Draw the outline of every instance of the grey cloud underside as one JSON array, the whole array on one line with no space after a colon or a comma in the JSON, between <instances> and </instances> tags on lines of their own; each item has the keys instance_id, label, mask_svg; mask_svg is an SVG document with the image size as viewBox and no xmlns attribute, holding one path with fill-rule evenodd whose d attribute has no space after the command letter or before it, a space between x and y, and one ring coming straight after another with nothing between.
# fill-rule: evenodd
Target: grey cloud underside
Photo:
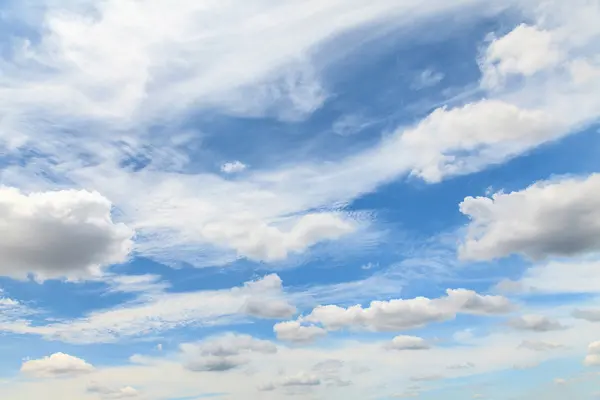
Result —
<instances>
[{"instance_id":1,"label":"grey cloud underside","mask_svg":"<svg viewBox=\"0 0 600 400\"><path fill-rule=\"evenodd\" d=\"M594 173L588 177L539 182L523 190L509 193L497 193L490 198L482 197L468 197L460 205L461 212L471 218L468 237L460 249L461 256L466 259L483 260L505 257L511 254L520 254L535 260L556 256L568 257L600 252L600 175Z\"/></svg>"}]
</instances>

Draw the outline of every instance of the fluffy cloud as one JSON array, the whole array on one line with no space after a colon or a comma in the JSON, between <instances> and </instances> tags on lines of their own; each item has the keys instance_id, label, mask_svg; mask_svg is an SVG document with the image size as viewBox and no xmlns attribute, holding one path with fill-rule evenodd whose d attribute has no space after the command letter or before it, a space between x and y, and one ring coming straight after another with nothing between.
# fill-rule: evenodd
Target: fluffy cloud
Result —
<instances>
[{"instance_id":1,"label":"fluffy cloud","mask_svg":"<svg viewBox=\"0 0 600 400\"><path fill-rule=\"evenodd\" d=\"M225 163L221 166L221 171L227 174L231 174L240 172L244 171L247 167L245 164L237 160L236 161Z\"/></svg>"},{"instance_id":2,"label":"fluffy cloud","mask_svg":"<svg viewBox=\"0 0 600 400\"><path fill-rule=\"evenodd\" d=\"M451 108L442 107L435 110L415 127L402 133L396 145L399 152L405 153L412 174L420 177L429 182L437 182L445 177L477 171L487 165L501 162L539 144L556 137L560 131L557 123L552 116L540 110L524 109L512 104L496 100L484 100L468 104L461 107Z\"/></svg>"},{"instance_id":3,"label":"fluffy cloud","mask_svg":"<svg viewBox=\"0 0 600 400\"><path fill-rule=\"evenodd\" d=\"M97 192L70 190L47 192L37 192L26 194L14 188L0 187L0 257L3 261L0 267L0 274L21 279L33 274L38 279L85 276L97 273L100 267L125 261L132 247L133 231L123 224L113 222L111 218L111 202Z\"/></svg>"},{"instance_id":4,"label":"fluffy cloud","mask_svg":"<svg viewBox=\"0 0 600 400\"><path fill-rule=\"evenodd\" d=\"M600 366L600 341L596 341L591 343L590 343L588 347L588 354L583 361L584 365L589 366Z\"/></svg>"},{"instance_id":5,"label":"fluffy cloud","mask_svg":"<svg viewBox=\"0 0 600 400\"><path fill-rule=\"evenodd\" d=\"M460 211L471 219L467 238L460 248L460 254L462 258L474 260L487 260L517 253L533 259L538 259L550 256L569 256L600 251L600 175L594 174L584 178L574 178L537 183L521 191L506 193L497 193L490 197L467 197L460 205Z\"/></svg>"},{"instance_id":6,"label":"fluffy cloud","mask_svg":"<svg viewBox=\"0 0 600 400\"><path fill-rule=\"evenodd\" d=\"M146 297L142 296L139 300L116 308L93 312L79 319L48 323L44 325L34 325L20 318L0 323L0 331L24 334L36 334L49 339L84 344L82 343L114 342L123 339L167 331L173 328L192 325L218 324L223 318L230 322L246 315L246 309L248 302L259 305L261 301L269 303L274 299L280 301L283 296L281 279L274 273L256 281L246 282L243 286L220 290L176 293L161 293Z\"/></svg>"},{"instance_id":7,"label":"fluffy cloud","mask_svg":"<svg viewBox=\"0 0 600 400\"><path fill-rule=\"evenodd\" d=\"M82 359L63 353L59 352L43 358L25 361L21 367L21 372L27 375L44 378L49 378L74 375L86 374L94 371L94 367Z\"/></svg>"},{"instance_id":8,"label":"fluffy cloud","mask_svg":"<svg viewBox=\"0 0 600 400\"><path fill-rule=\"evenodd\" d=\"M399 299L387 301L373 301L368 308L357 305L346 308L334 305L318 306L307 316L300 319L305 322L322 324L328 330L336 330L348 327L361 327L376 331L396 331L420 327L433 322L440 322L454 318L457 313L461 313L477 315L489 315L502 314L512 311L514 307L506 297L498 296L480 295L473 291L462 289L453 290L448 288L447 296L435 299L420 297L412 299Z\"/></svg>"},{"instance_id":9,"label":"fluffy cloud","mask_svg":"<svg viewBox=\"0 0 600 400\"><path fill-rule=\"evenodd\" d=\"M555 35L551 32L531 25L521 24L504 36L494 39L487 48L481 60L482 78L482 86L489 88L494 88L502 85L508 76L513 75L531 76L538 72L556 65L565 57Z\"/></svg>"},{"instance_id":10,"label":"fluffy cloud","mask_svg":"<svg viewBox=\"0 0 600 400\"><path fill-rule=\"evenodd\" d=\"M269 341L256 339L248 335L227 334L220 337L209 339L199 343L187 343L180 346L181 351L185 360L185 365L187 369L194 371L227 371L245 364L249 361L244 356L251 353L268 354L273 354L277 352L277 347Z\"/></svg>"},{"instance_id":11,"label":"fluffy cloud","mask_svg":"<svg viewBox=\"0 0 600 400\"><path fill-rule=\"evenodd\" d=\"M103 399L123 399L138 398L142 395L138 390L130 386L127 386L119 388L110 387L97 384L92 384L87 388L87 392L90 393L99 395Z\"/></svg>"},{"instance_id":12,"label":"fluffy cloud","mask_svg":"<svg viewBox=\"0 0 600 400\"><path fill-rule=\"evenodd\" d=\"M539 332L543 332L561 330L567 328L559 322L544 316L540 315L528 314L509 320L508 324L515 329Z\"/></svg>"},{"instance_id":13,"label":"fluffy cloud","mask_svg":"<svg viewBox=\"0 0 600 400\"><path fill-rule=\"evenodd\" d=\"M287 231L261 223L243 220L231 221L231 223L217 222L207 224L202 231L204 237L215 243L226 243L244 256L257 260L276 261L285 259L289 253L296 253L301 252L321 241L328 240L334 240L355 230L354 225L349 221L345 220L334 214L328 213L321 213L317 214L309 214L302 217Z\"/></svg>"},{"instance_id":14,"label":"fluffy cloud","mask_svg":"<svg viewBox=\"0 0 600 400\"><path fill-rule=\"evenodd\" d=\"M391 342L387 343L385 347L389 349L398 350L423 350L428 349L431 347L425 339L419 337L411 336L400 335L393 338Z\"/></svg>"},{"instance_id":15,"label":"fluffy cloud","mask_svg":"<svg viewBox=\"0 0 600 400\"><path fill-rule=\"evenodd\" d=\"M327 331L322 328L314 326L303 326L299 321L287 321L285 322L277 323L273 329L279 340L288 341L298 343L310 343L317 339L326 335Z\"/></svg>"}]
</instances>

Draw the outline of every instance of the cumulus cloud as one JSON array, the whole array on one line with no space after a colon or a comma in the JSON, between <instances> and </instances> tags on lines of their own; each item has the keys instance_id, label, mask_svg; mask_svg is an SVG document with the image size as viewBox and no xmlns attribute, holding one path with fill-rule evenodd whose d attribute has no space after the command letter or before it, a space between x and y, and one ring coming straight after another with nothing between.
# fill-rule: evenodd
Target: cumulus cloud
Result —
<instances>
[{"instance_id":1,"label":"cumulus cloud","mask_svg":"<svg viewBox=\"0 0 600 400\"><path fill-rule=\"evenodd\" d=\"M120 387L122 388L117 388L101 385L95 383L87 387L87 392L90 393L99 395L103 399L123 399L138 398L142 395L138 390L130 386Z\"/></svg>"},{"instance_id":2,"label":"cumulus cloud","mask_svg":"<svg viewBox=\"0 0 600 400\"><path fill-rule=\"evenodd\" d=\"M398 299L386 301L373 301L367 308L357 305L346 308L335 305L317 306L312 312L301 320L306 322L322 324L326 330L336 330L348 327L362 327L366 329L377 331L396 331L420 327L429 323L445 321L454 318L459 313L478 315L497 315L507 313L513 310L514 306L507 298L500 296L481 295L473 291L462 289L447 289L447 296L434 299L419 297L412 299Z\"/></svg>"},{"instance_id":3,"label":"cumulus cloud","mask_svg":"<svg viewBox=\"0 0 600 400\"><path fill-rule=\"evenodd\" d=\"M132 246L133 231L123 224L113 222L111 215L112 203L99 193L82 190L70 190L26 193L14 188L0 187L0 257L3 261L0 267L0 274L11 277L22 279L31 274L40 280L64 277L74 277L87 276L98 273L100 267L126 261Z\"/></svg>"},{"instance_id":4,"label":"cumulus cloud","mask_svg":"<svg viewBox=\"0 0 600 400\"><path fill-rule=\"evenodd\" d=\"M590 343L588 347L588 353L583 362L585 366L600 366L600 341L597 341Z\"/></svg>"},{"instance_id":5,"label":"cumulus cloud","mask_svg":"<svg viewBox=\"0 0 600 400\"><path fill-rule=\"evenodd\" d=\"M501 162L539 144L557 137L561 129L552 116L541 110L524 109L512 104L497 100L484 100L453 108L442 107L435 110L415 127L402 133L397 144L398 148L406 151L412 173L430 182L438 182L445 177L477 171L487 165Z\"/></svg>"},{"instance_id":6,"label":"cumulus cloud","mask_svg":"<svg viewBox=\"0 0 600 400\"><path fill-rule=\"evenodd\" d=\"M28 360L23 363L21 367L21 372L27 375L43 378L50 378L86 374L94 371L94 367L82 359L63 353L58 352L44 358L38 359Z\"/></svg>"},{"instance_id":7,"label":"cumulus cloud","mask_svg":"<svg viewBox=\"0 0 600 400\"><path fill-rule=\"evenodd\" d=\"M553 331L565 329L566 327L560 323L560 322L541 315L528 314L515 318L508 321L509 326L513 327L514 329L541 332Z\"/></svg>"},{"instance_id":8,"label":"cumulus cloud","mask_svg":"<svg viewBox=\"0 0 600 400\"><path fill-rule=\"evenodd\" d=\"M553 32L541 29L535 26L521 24L502 37L493 39L485 51L480 62L483 75L482 80L482 86L489 88L495 88L502 85L509 75L531 76L545 69L555 66L562 61L565 56L556 36Z\"/></svg>"},{"instance_id":9,"label":"cumulus cloud","mask_svg":"<svg viewBox=\"0 0 600 400\"><path fill-rule=\"evenodd\" d=\"M411 336L400 335L393 338L391 342L388 343L384 346L388 349L397 350L423 350L428 349L431 347L428 342L424 339L419 337Z\"/></svg>"},{"instance_id":10,"label":"cumulus cloud","mask_svg":"<svg viewBox=\"0 0 600 400\"><path fill-rule=\"evenodd\" d=\"M221 170L223 173L230 174L236 173L244 171L247 167L247 165L237 160L236 161L224 163L221 167Z\"/></svg>"},{"instance_id":11,"label":"cumulus cloud","mask_svg":"<svg viewBox=\"0 0 600 400\"><path fill-rule=\"evenodd\" d=\"M269 341L257 339L247 335L240 335L229 333L219 337L213 338L197 343L185 343L180 346L182 355L185 360L184 364L187 369L194 371L227 371L236 368L249 362L248 359L244 357L252 353L263 354L273 354L277 352L277 347Z\"/></svg>"},{"instance_id":12,"label":"cumulus cloud","mask_svg":"<svg viewBox=\"0 0 600 400\"><path fill-rule=\"evenodd\" d=\"M508 193L497 193L490 197L467 197L460 205L460 211L471 219L466 240L459 249L461 258L473 260L488 260L518 253L534 260L551 256L570 256L600 251L600 174L593 174L584 178L572 178L536 183L524 190Z\"/></svg>"},{"instance_id":13,"label":"cumulus cloud","mask_svg":"<svg viewBox=\"0 0 600 400\"><path fill-rule=\"evenodd\" d=\"M327 334L326 330L322 328L314 326L303 326L299 321L287 321L285 322L277 323L273 329L276 335L279 340L288 341L298 343L309 343Z\"/></svg>"}]
</instances>

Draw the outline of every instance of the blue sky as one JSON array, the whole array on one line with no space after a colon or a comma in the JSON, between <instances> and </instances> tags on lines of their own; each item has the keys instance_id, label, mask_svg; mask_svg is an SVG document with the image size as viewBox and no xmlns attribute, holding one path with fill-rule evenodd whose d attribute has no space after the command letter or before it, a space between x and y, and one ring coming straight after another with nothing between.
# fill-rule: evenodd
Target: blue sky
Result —
<instances>
[{"instance_id":1,"label":"blue sky","mask_svg":"<svg viewBox=\"0 0 600 400\"><path fill-rule=\"evenodd\" d=\"M59 398L92 400L128 398L153 400L238 399L491 399L593 399L599 397L600 324L600 101L600 5L588 0L430 1L397 0L209 1L65 0L0 1L0 367L1 399Z\"/></svg>"}]
</instances>

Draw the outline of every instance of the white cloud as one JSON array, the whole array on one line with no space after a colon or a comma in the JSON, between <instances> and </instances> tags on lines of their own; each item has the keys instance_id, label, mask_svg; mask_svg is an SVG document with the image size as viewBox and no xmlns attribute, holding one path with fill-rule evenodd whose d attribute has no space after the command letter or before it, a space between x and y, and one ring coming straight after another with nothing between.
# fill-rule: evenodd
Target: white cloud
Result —
<instances>
[{"instance_id":1,"label":"white cloud","mask_svg":"<svg viewBox=\"0 0 600 400\"><path fill-rule=\"evenodd\" d=\"M131 386L127 386L118 388L109 387L97 384L92 384L87 388L87 392L99 395L103 399L120 399L139 398L141 395L139 391Z\"/></svg>"},{"instance_id":2,"label":"white cloud","mask_svg":"<svg viewBox=\"0 0 600 400\"><path fill-rule=\"evenodd\" d=\"M585 358L584 361L584 365L589 366L600 366L600 341L597 341L590 343L588 347L588 354Z\"/></svg>"},{"instance_id":3,"label":"white cloud","mask_svg":"<svg viewBox=\"0 0 600 400\"><path fill-rule=\"evenodd\" d=\"M569 256L600 251L600 175L593 174L585 178L567 178L560 180L536 183L524 190L508 193L497 193L490 197L467 197L460 205L460 211L471 219L466 240L460 248L461 258L476 260L487 260L506 256L517 253L533 259L538 259L550 256Z\"/></svg>"},{"instance_id":4,"label":"white cloud","mask_svg":"<svg viewBox=\"0 0 600 400\"><path fill-rule=\"evenodd\" d=\"M222 264L235 259L236 254L271 262L310 248L287 244L294 225L309 210L332 210L386 182L411 172L429 182L486 168L583 127L598 116L595 82L575 89L571 80L556 74L485 99L454 108L440 108L413 127L401 127L378 145L324 164L321 160L256 171L234 182L182 166L190 154L169 141L167 146L136 130L158 116L170 120L184 110L214 108L230 113L267 114L290 102L301 114L319 105L319 65L327 64L330 55L317 52L318 45L338 34L383 18L398 26L467 5L477 5L489 12L511 6L513 2L478 2L474 0L451 2L384 1L366 5L362 2L315 1L271 7L268 3L235 5L198 4L186 0L175 11L165 0L139 10L138 3L111 0L94 6L95 18L87 19L81 9L53 9L38 18L45 30L41 41L25 46L27 58L8 61L10 73L3 77L11 88L2 100L11 113L5 120L18 121L22 115L38 115L61 126L84 120L91 134L74 138L55 132L45 122L30 121L22 133L34 137L29 146L54 156L52 165L44 166L71 185L96 189L112 199L139 234L137 251L167 261L182 259L198 265ZM132 149L151 147L159 150L147 171L123 171L116 167L125 151L100 132L108 132L116 119L119 131L128 130ZM572 14L583 7L554 14L553 24L557 29L564 25L581 50L594 43L593 8ZM6 179L20 186L48 185L36 173L36 166L11 167ZM82 154L99 153L97 164L90 166L77 159ZM40 61L55 67L52 74L38 72ZM256 109L242 106L255 96L259 99ZM552 2L544 11L560 8L560 2ZM324 58L312 64L308 53ZM589 62L589 54L577 54L582 61ZM117 65L109 71L97 65ZM37 131L44 132L43 140L37 140ZM156 30L154 21L161 21L161 29ZM69 109L68 117L57 111ZM130 19L121 19L118 15L131 15ZM338 22L331 25L332 15Z\"/></svg>"},{"instance_id":5,"label":"white cloud","mask_svg":"<svg viewBox=\"0 0 600 400\"><path fill-rule=\"evenodd\" d=\"M250 353L267 354L273 354L277 352L277 347L272 343L266 340L256 339L248 335L226 334L219 337L211 338L198 343L184 343L180 347L186 368L192 371L228 371L243 365L249 361L244 356Z\"/></svg>"},{"instance_id":6,"label":"white cloud","mask_svg":"<svg viewBox=\"0 0 600 400\"><path fill-rule=\"evenodd\" d=\"M560 45L552 32L533 26L521 24L504 36L492 40L484 53L481 62L482 76L482 86L489 88L495 88L502 85L508 76L513 75L531 76L538 72L555 66L561 62L565 56Z\"/></svg>"},{"instance_id":7,"label":"white cloud","mask_svg":"<svg viewBox=\"0 0 600 400\"><path fill-rule=\"evenodd\" d=\"M473 291L462 289L447 289L447 296L434 299L419 297L411 299L398 299L387 301L373 301L368 308L357 305L346 308L334 305L318 306L308 316L302 317L301 321L321 324L328 330L336 330L348 327L361 327L376 331L396 331L420 327L429 323L446 321L454 318L457 313L480 315L492 315L508 313L514 309L513 305L508 299L501 296L480 295Z\"/></svg>"},{"instance_id":8,"label":"white cloud","mask_svg":"<svg viewBox=\"0 0 600 400\"><path fill-rule=\"evenodd\" d=\"M242 286L222 290L156 294L148 297L142 297L136 301L105 310L93 312L81 318L35 325L21 318L0 323L0 331L24 334L39 335L47 339L83 344L87 343L112 342L163 332L178 327L194 325L213 325L228 321L238 321L246 316L245 307L249 300L257 305L261 300L266 303L283 297L281 280L277 275L273 274L256 281L246 283Z\"/></svg>"},{"instance_id":9,"label":"white cloud","mask_svg":"<svg viewBox=\"0 0 600 400\"><path fill-rule=\"evenodd\" d=\"M237 160L236 161L224 163L221 167L221 171L227 174L231 174L241 172L247 169L247 165Z\"/></svg>"},{"instance_id":10,"label":"white cloud","mask_svg":"<svg viewBox=\"0 0 600 400\"><path fill-rule=\"evenodd\" d=\"M93 372L95 370L93 366L82 359L63 353L56 353L40 359L28 360L23 363L21 367L21 372L27 375L43 378L50 378L73 375L86 374Z\"/></svg>"},{"instance_id":11,"label":"white cloud","mask_svg":"<svg viewBox=\"0 0 600 400\"><path fill-rule=\"evenodd\" d=\"M303 326L299 321L287 321L275 324L273 329L279 340L288 341L298 343L309 343L327 334L326 330L322 328L314 326Z\"/></svg>"},{"instance_id":12,"label":"white cloud","mask_svg":"<svg viewBox=\"0 0 600 400\"><path fill-rule=\"evenodd\" d=\"M408 157L411 173L429 182L436 182L450 176L474 172L488 165L500 163L542 143L557 137L562 133L560 123L551 115L542 110L522 108L504 101L484 100L449 109L445 107L436 109L416 126L401 133L397 143L398 149Z\"/></svg>"},{"instance_id":13,"label":"white cloud","mask_svg":"<svg viewBox=\"0 0 600 400\"><path fill-rule=\"evenodd\" d=\"M0 187L0 256L3 260L0 274L15 278L23 279L32 273L38 280L66 277L77 277L98 274L101 267L111 264L126 261L132 246L133 231L123 224L113 222L111 218L111 202L96 192L71 190L46 192L37 192L25 194L14 188Z\"/></svg>"},{"instance_id":14,"label":"white cloud","mask_svg":"<svg viewBox=\"0 0 600 400\"><path fill-rule=\"evenodd\" d=\"M235 260L235 254L265 261L278 261L294 253L303 252L321 240L336 240L352 230L341 214L337 220L329 214L301 217L310 210L331 210L383 182L410 171L412 164L399 166L397 145L377 147L333 163L296 163L293 167L267 168L231 181L193 168L187 163L193 155L176 135L157 138L145 131L158 122L178 120L181 113L207 109L253 116L265 115L285 117L309 113L322 102L319 67L336 56L317 52L319 44L359 26L384 19L397 26L414 23L419 18L478 3L474 0L423 3L412 0L371 3L331 0L274 6L263 2L235 5L199 4L186 0L174 10L169 2L161 0L149 7L141 7L135 1L109 1L80 8L63 3L40 13L33 28L44 27L40 40L26 44L20 58L6 60L7 72L2 78L7 90L0 99L8 114L3 121L16 121L15 130L30 138L25 147L51 156L52 162L45 161L22 168L14 166L5 172L8 181L20 187L51 186L57 184L41 178L37 170L51 171L63 185L96 189L113 200L125 219L138 233L136 251L167 261L183 259L194 264L209 265ZM119 163L139 152L148 157L150 166L141 171L124 170ZM59 127L85 124L86 130L79 135L65 135ZM312 224L311 234L298 239L295 234ZM321 58L314 64L308 55L316 51ZM123 140L116 143L111 132L116 129ZM401 151L407 156L416 154L413 148ZM27 126L19 122L27 115ZM99 65L114 65L109 70ZM490 6L495 10L502 2Z\"/></svg>"},{"instance_id":15,"label":"white cloud","mask_svg":"<svg viewBox=\"0 0 600 400\"><path fill-rule=\"evenodd\" d=\"M514 328L519 330L523 330L539 332L545 332L565 329L566 327L558 321L552 319L541 315L528 314L509 320L509 325Z\"/></svg>"},{"instance_id":16,"label":"white cloud","mask_svg":"<svg viewBox=\"0 0 600 400\"><path fill-rule=\"evenodd\" d=\"M242 255L257 260L275 261L287 258L289 253L301 252L321 241L337 239L344 235L351 233L355 228L351 222L345 220L334 214L328 213L321 213L317 214L308 214L301 217L290 230L286 231L254 221L246 221L242 220L227 222L218 221L205 225L202 231L203 236L213 243L227 243Z\"/></svg>"},{"instance_id":17,"label":"white cloud","mask_svg":"<svg viewBox=\"0 0 600 400\"><path fill-rule=\"evenodd\" d=\"M423 350L428 349L432 346L424 339L420 337L401 335L393 338L392 341L386 344L386 348L394 350Z\"/></svg>"}]
</instances>

